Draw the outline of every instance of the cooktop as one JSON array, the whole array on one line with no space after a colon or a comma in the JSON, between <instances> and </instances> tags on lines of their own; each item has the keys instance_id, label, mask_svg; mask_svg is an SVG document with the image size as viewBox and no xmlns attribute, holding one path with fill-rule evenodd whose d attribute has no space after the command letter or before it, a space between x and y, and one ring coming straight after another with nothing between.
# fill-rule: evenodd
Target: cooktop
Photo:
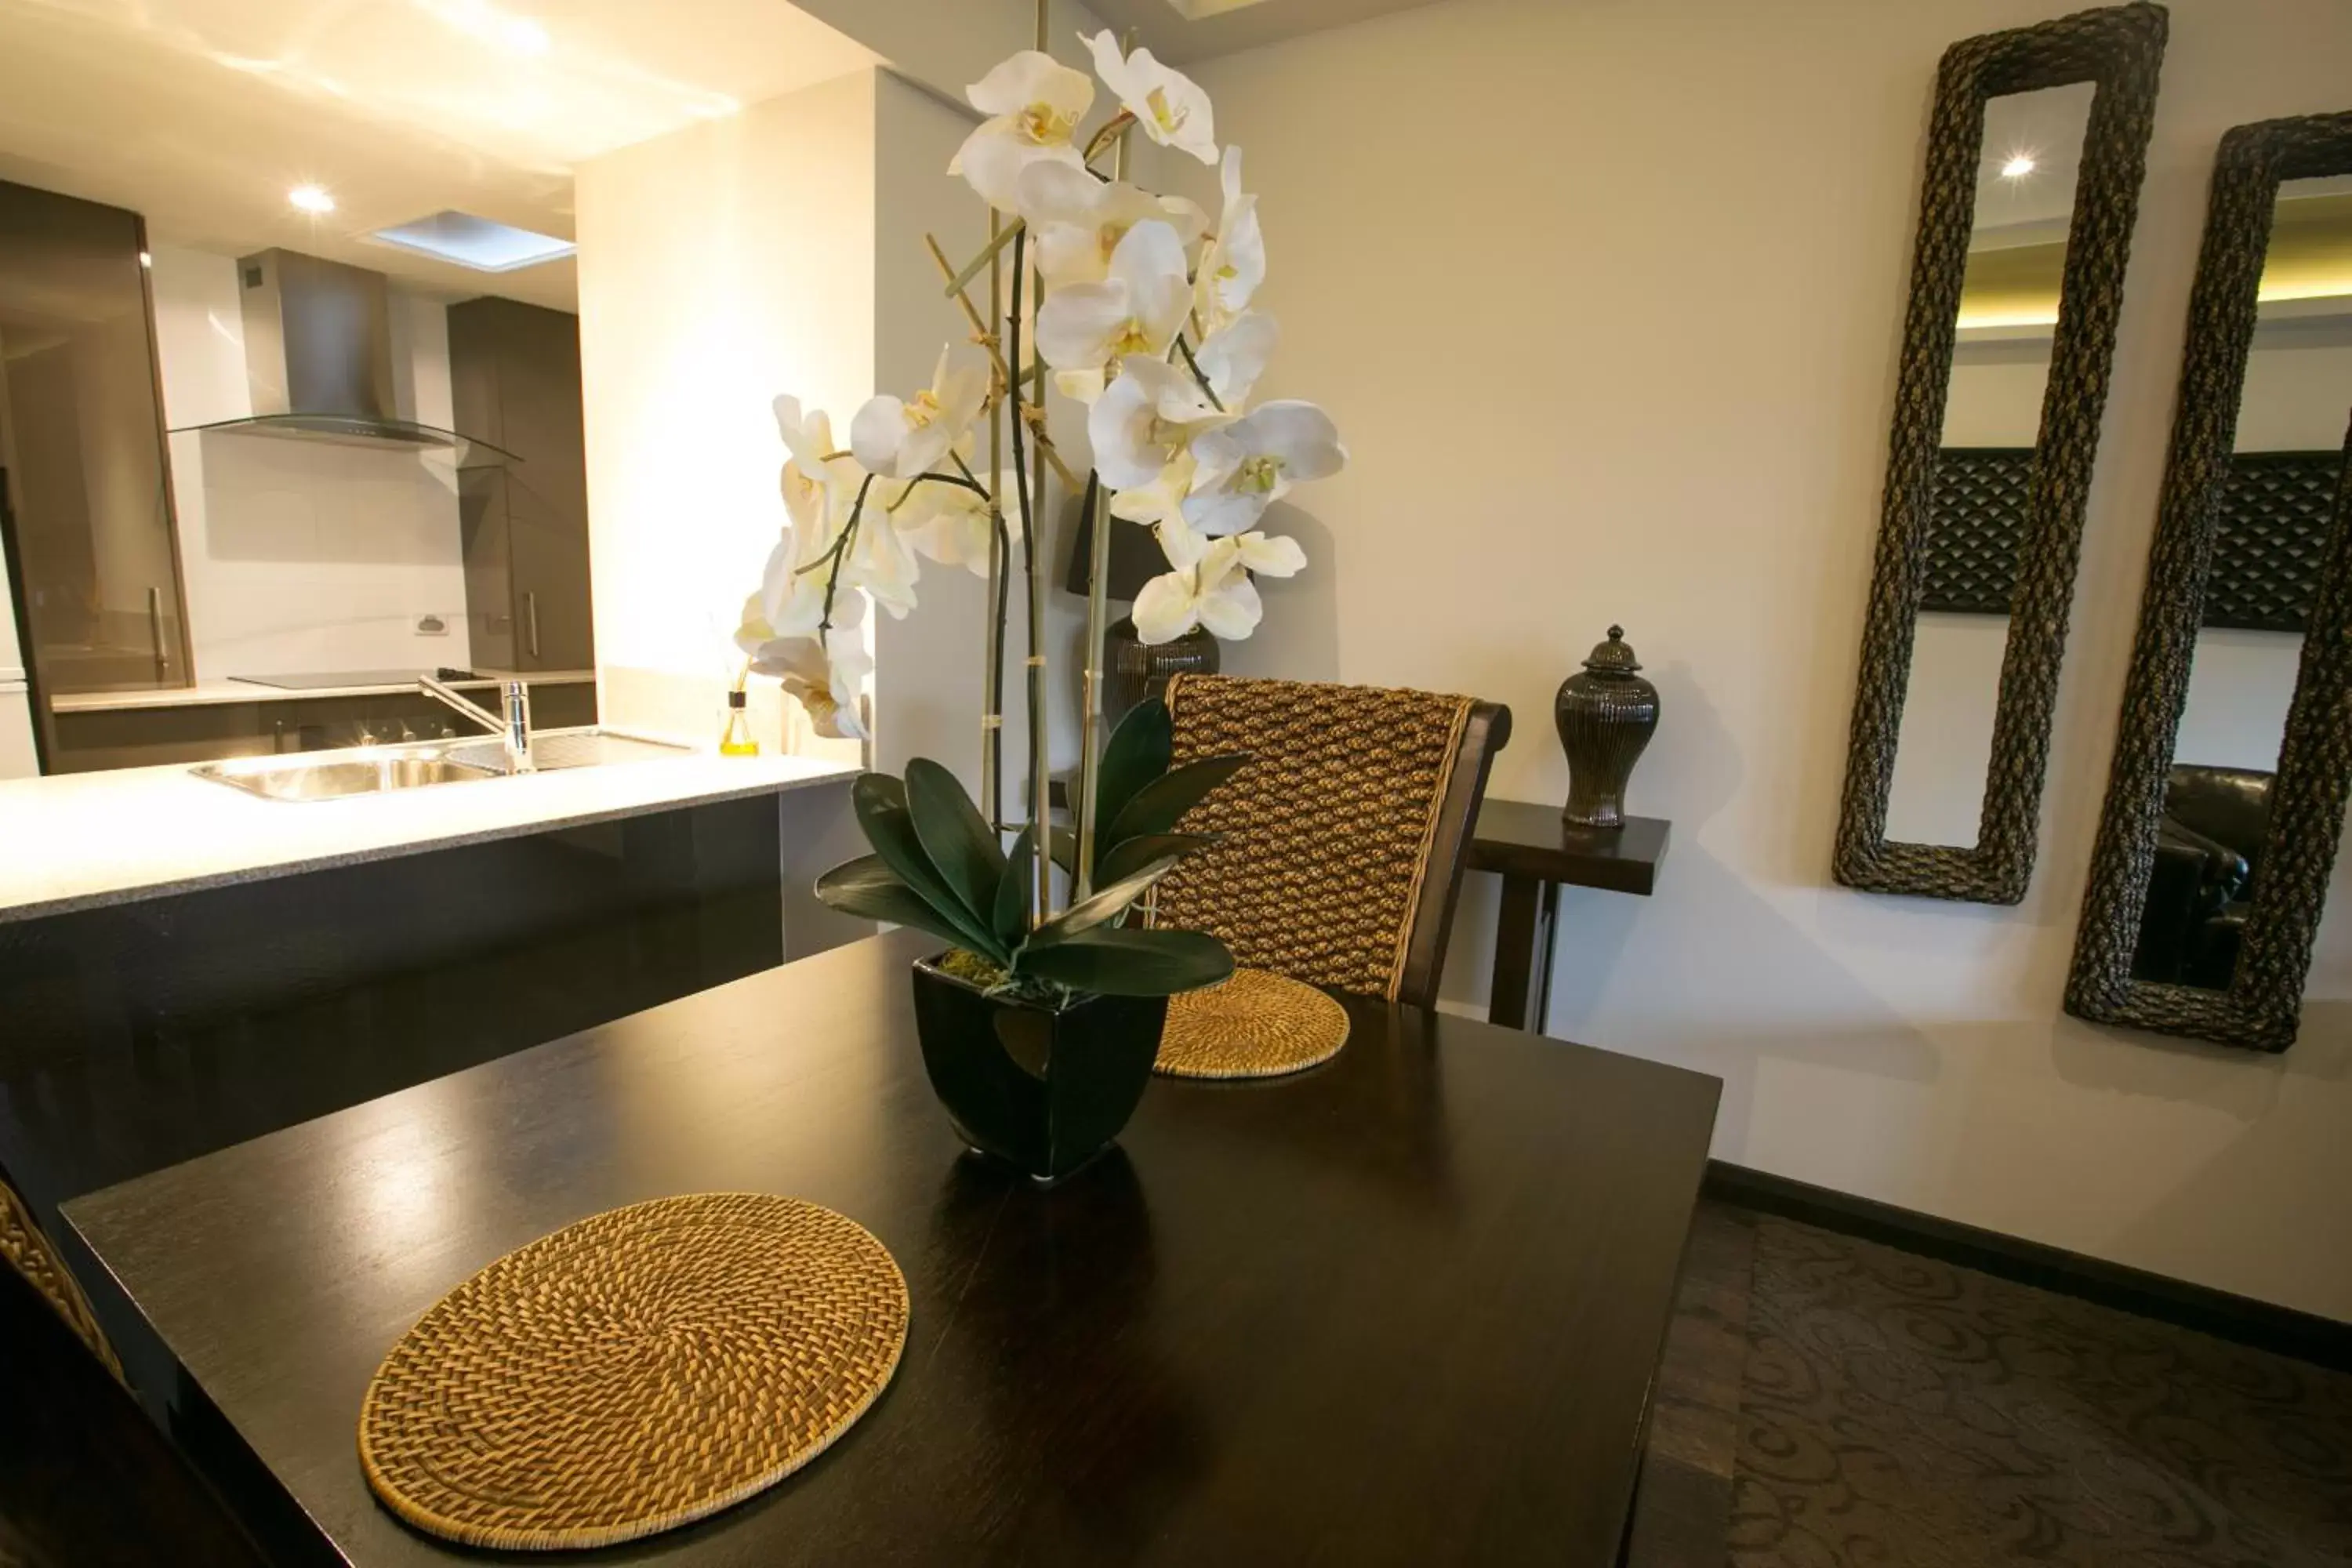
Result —
<instances>
[{"instance_id":1,"label":"cooktop","mask_svg":"<svg viewBox=\"0 0 2352 1568\"><path fill-rule=\"evenodd\" d=\"M254 676L241 675L229 678L236 681L282 689L303 690L373 686L412 686L422 674L429 673L445 681L479 679L472 671L444 667L430 671L410 668Z\"/></svg>"}]
</instances>

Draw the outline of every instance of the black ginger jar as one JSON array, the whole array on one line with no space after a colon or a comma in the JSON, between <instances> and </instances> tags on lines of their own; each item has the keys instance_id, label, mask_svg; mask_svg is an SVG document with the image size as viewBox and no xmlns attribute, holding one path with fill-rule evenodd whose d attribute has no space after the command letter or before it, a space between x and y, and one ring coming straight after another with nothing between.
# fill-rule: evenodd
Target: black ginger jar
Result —
<instances>
[{"instance_id":1,"label":"black ginger jar","mask_svg":"<svg viewBox=\"0 0 2352 1568\"><path fill-rule=\"evenodd\" d=\"M1560 685L1555 700L1555 722L1570 769L1570 785L1563 818L1571 825L1614 829L1623 826L1622 798L1630 774L1658 725L1660 703L1655 686L1637 674L1641 668L1619 626L1612 626L1608 637L1584 662L1583 670Z\"/></svg>"}]
</instances>

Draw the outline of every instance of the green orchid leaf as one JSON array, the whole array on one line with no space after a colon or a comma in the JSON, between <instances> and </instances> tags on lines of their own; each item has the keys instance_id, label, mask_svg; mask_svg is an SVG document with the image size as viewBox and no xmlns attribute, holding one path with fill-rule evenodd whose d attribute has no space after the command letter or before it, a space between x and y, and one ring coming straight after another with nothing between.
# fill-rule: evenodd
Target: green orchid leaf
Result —
<instances>
[{"instance_id":1,"label":"green orchid leaf","mask_svg":"<svg viewBox=\"0 0 2352 1568\"><path fill-rule=\"evenodd\" d=\"M898 780L877 774L865 774L853 784L852 801L869 845L895 876L961 934L963 944L1003 963L1010 956L997 941L990 922L981 920L949 886L926 853L907 806L892 804L893 796L903 799L904 790Z\"/></svg>"},{"instance_id":2,"label":"green orchid leaf","mask_svg":"<svg viewBox=\"0 0 2352 1568\"><path fill-rule=\"evenodd\" d=\"M1221 983L1233 973L1234 959L1221 942L1202 932L1097 927L1041 949L1034 943L1020 955L1019 971L1079 990L1105 994L1146 996L1169 995Z\"/></svg>"},{"instance_id":3,"label":"green orchid leaf","mask_svg":"<svg viewBox=\"0 0 2352 1568\"><path fill-rule=\"evenodd\" d=\"M991 923L998 887L1005 871L1005 856L996 837L953 773L931 759L915 758L908 763L905 784L906 803L922 848L948 887L962 900L966 910L977 922Z\"/></svg>"},{"instance_id":4,"label":"green orchid leaf","mask_svg":"<svg viewBox=\"0 0 2352 1568\"><path fill-rule=\"evenodd\" d=\"M1136 899L1179 864L1181 856L1171 854L1157 859L1076 903L1030 935L1029 949L1062 942L1118 919Z\"/></svg>"},{"instance_id":5,"label":"green orchid leaf","mask_svg":"<svg viewBox=\"0 0 2352 1568\"><path fill-rule=\"evenodd\" d=\"M869 806L905 809L908 805L905 784L898 777L879 773L865 773L852 784L853 803L861 814Z\"/></svg>"},{"instance_id":6,"label":"green orchid leaf","mask_svg":"<svg viewBox=\"0 0 2352 1568\"><path fill-rule=\"evenodd\" d=\"M1097 875L1107 886L1129 876L1162 858L1184 857L1205 848L1219 841L1220 836L1193 834L1149 834L1128 839L1097 857Z\"/></svg>"},{"instance_id":7,"label":"green orchid leaf","mask_svg":"<svg viewBox=\"0 0 2352 1568\"><path fill-rule=\"evenodd\" d=\"M1017 948L1025 935L1029 882L1034 854L1032 831L1024 827L1016 838L993 895L992 924L995 934L1007 950Z\"/></svg>"},{"instance_id":8,"label":"green orchid leaf","mask_svg":"<svg viewBox=\"0 0 2352 1568\"><path fill-rule=\"evenodd\" d=\"M1074 829L1057 826L1049 826L1050 853L1053 862L1066 873L1075 877L1077 839Z\"/></svg>"},{"instance_id":9,"label":"green orchid leaf","mask_svg":"<svg viewBox=\"0 0 2352 1568\"><path fill-rule=\"evenodd\" d=\"M890 871L879 855L867 855L835 867L819 878L814 889L819 899L830 907L854 916L922 930L961 946L969 940L959 926L941 918L930 905Z\"/></svg>"},{"instance_id":10,"label":"green orchid leaf","mask_svg":"<svg viewBox=\"0 0 2352 1568\"><path fill-rule=\"evenodd\" d=\"M1162 775L1138 790L1114 820L1109 837L1114 845L1147 834L1170 834L1189 809L1250 763L1247 752L1201 759Z\"/></svg>"},{"instance_id":11,"label":"green orchid leaf","mask_svg":"<svg viewBox=\"0 0 2352 1568\"><path fill-rule=\"evenodd\" d=\"M1106 834L1139 789L1168 773L1173 755L1172 721L1163 701L1151 698L1131 709L1122 719L1108 741L1098 764L1096 807L1097 874L1101 875L1101 857L1115 846Z\"/></svg>"}]
</instances>

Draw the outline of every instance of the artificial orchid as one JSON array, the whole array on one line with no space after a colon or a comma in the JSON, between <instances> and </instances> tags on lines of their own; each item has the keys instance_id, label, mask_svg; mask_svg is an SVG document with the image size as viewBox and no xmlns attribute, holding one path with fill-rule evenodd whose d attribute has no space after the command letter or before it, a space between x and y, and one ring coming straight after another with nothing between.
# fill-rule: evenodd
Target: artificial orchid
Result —
<instances>
[{"instance_id":1,"label":"artificial orchid","mask_svg":"<svg viewBox=\"0 0 2352 1568\"><path fill-rule=\"evenodd\" d=\"M1222 427L1202 433L1192 446L1196 471L1182 511L1197 530L1211 536L1236 533L1255 525L1271 503L1284 496L1296 482L1328 477L1343 468L1347 453L1329 417L1310 402L1286 400L1270 402Z\"/></svg>"},{"instance_id":2,"label":"artificial orchid","mask_svg":"<svg viewBox=\"0 0 2352 1568\"><path fill-rule=\"evenodd\" d=\"M908 402L885 393L869 400L853 419L851 447L857 463L869 471L889 479L910 479L928 472L961 440L978 414L988 391L987 375L978 364L951 367L950 352L943 346L931 385Z\"/></svg>"},{"instance_id":3,"label":"artificial orchid","mask_svg":"<svg viewBox=\"0 0 2352 1568\"><path fill-rule=\"evenodd\" d=\"M1265 276L1266 261L1263 236L1257 216L1255 196L1241 191L1241 149L1230 146L1225 152L1220 173L1223 205L1215 237L1205 247L1195 273L1194 314L1205 331L1216 331L1247 308Z\"/></svg>"},{"instance_id":4,"label":"artificial orchid","mask_svg":"<svg viewBox=\"0 0 2352 1568\"><path fill-rule=\"evenodd\" d=\"M1024 171L1016 186L1017 209L1033 228L1037 267L1052 289L1100 282L1109 276L1111 258L1120 242L1136 225L1148 220L1167 223L1182 247L1190 247L1201 239L1207 227L1207 215L1195 204L1184 198L1156 195L1125 181L1103 181L1082 168L1055 162L1038 162Z\"/></svg>"},{"instance_id":5,"label":"artificial orchid","mask_svg":"<svg viewBox=\"0 0 2352 1568\"><path fill-rule=\"evenodd\" d=\"M818 637L778 634L762 621L759 595L745 605L743 625L735 636L738 647L748 656L750 672L778 679L784 691L800 701L817 734L836 739L866 739L860 708L864 683L873 668L863 626L864 599L854 592L834 609L832 625Z\"/></svg>"},{"instance_id":6,"label":"artificial orchid","mask_svg":"<svg viewBox=\"0 0 2352 1568\"><path fill-rule=\"evenodd\" d=\"M1305 568L1305 557L1295 540L1251 532L1209 541L1191 564L1150 580L1139 595L1132 612L1139 634L1148 644L1171 641L1199 626L1223 639L1245 639L1255 628L1263 614L1262 601L1250 574L1286 578Z\"/></svg>"},{"instance_id":7,"label":"artificial orchid","mask_svg":"<svg viewBox=\"0 0 2352 1568\"><path fill-rule=\"evenodd\" d=\"M1123 55L1117 38L1107 29L1085 41L1092 56L1097 72L1153 142L1186 153L1209 164L1217 161L1212 105L1205 92L1188 77L1157 61L1148 48Z\"/></svg>"},{"instance_id":8,"label":"artificial orchid","mask_svg":"<svg viewBox=\"0 0 2352 1568\"><path fill-rule=\"evenodd\" d=\"M1014 193L1023 172L1039 162L1059 163L1082 172L1086 163L1073 141L1076 127L1093 103L1094 85L1083 73L1063 66L1041 51L1030 50L1012 56L966 89L968 100L988 119L970 134L950 164L949 173L962 175L990 205L1008 214L1018 212Z\"/></svg>"},{"instance_id":9,"label":"artificial orchid","mask_svg":"<svg viewBox=\"0 0 2352 1568\"><path fill-rule=\"evenodd\" d=\"M1119 240L1110 258L1105 280L1054 290L1035 317L1038 353L1060 374L1056 383L1066 395L1088 403L1099 395L1105 367L1127 355L1160 359L1169 353L1190 312L1191 282L1185 249L1174 228L1163 220L1150 219L1136 223Z\"/></svg>"},{"instance_id":10,"label":"artificial orchid","mask_svg":"<svg viewBox=\"0 0 2352 1568\"><path fill-rule=\"evenodd\" d=\"M984 116L949 166L1009 223L992 217L990 244L959 270L934 240L931 249L986 361L960 362L943 349L929 387L906 399L884 392L858 408L842 449L824 413L777 399L786 519L736 637L753 671L775 676L807 709L820 733L865 738L861 690L872 669L870 611L903 616L915 608L925 563L985 577L994 658L984 679L981 819L1002 831L1002 675L1012 578L1027 580L1030 843L1046 843L1045 555L1030 519L1050 516L1047 484L1099 496L1108 516L1151 528L1170 569L1146 584L1132 607L1138 636L1159 644L1202 630L1226 640L1250 637L1265 615L1257 580L1294 575L1307 564L1297 541L1265 531L1271 508L1297 484L1338 473L1348 457L1332 420L1310 402L1257 399L1279 337L1273 317L1258 302L1267 270L1256 195L1244 189L1241 149L1218 146L1210 99L1191 79L1104 33L1080 39L1118 107L1087 140L1079 132L1097 104L1095 81L1035 49L1014 54L966 90ZM1219 211L1129 182L1113 148L1134 132L1218 169ZM1076 897L1086 903L1099 768L1092 712L1082 716ZM1093 474L1065 462L1044 409L1048 370L1052 386L1086 407ZM1051 875L1032 857L1017 883L1024 928L1034 934L1051 919ZM1107 616L1100 586L1087 601L1088 690L1098 689Z\"/></svg>"}]
</instances>

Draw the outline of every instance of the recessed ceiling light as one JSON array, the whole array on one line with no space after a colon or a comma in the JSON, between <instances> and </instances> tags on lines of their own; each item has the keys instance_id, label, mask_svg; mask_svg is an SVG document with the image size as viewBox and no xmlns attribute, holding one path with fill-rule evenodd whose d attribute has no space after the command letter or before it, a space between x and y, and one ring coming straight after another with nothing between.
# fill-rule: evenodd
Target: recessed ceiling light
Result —
<instances>
[{"instance_id":1,"label":"recessed ceiling light","mask_svg":"<svg viewBox=\"0 0 2352 1568\"><path fill-rule=\"evenodd\" d=\"M538 265L574 254L575 243L452 210L373 232L370 238L478 271L503 272Z\"/></svg>"},{"instance_id":2,"label":"recessed ceiling light","mask_svg":"<svg viewBox=\"0 0 2352 1568\"><path fill-rule=\"evenodd\" d=\"M304 184L293 188L289 194L288 199L292 205L304 212L320 215L335 211L336 203L329 193L316 184Z\"/></svg>"},{"instance_id":3,"label":"recessed ceiling light","mask_svg":"<svg viewBox=\"0 0 2352 1568\"><path fill-rule=\"evenodd\" d=\"M2010 157L2000 171L2002 177L2012 180L2022 178L2034 171L2038 164L2033 156L2025 153L2018 153Z\"/></svg>"}]
</instances>

